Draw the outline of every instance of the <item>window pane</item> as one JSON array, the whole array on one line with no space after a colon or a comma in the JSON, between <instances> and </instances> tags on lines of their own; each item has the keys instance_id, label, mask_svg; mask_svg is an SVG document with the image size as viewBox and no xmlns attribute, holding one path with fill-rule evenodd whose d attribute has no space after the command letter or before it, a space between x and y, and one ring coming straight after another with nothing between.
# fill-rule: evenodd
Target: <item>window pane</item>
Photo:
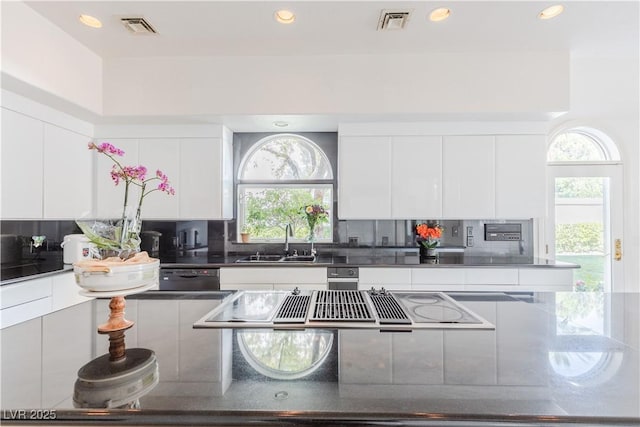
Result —
<instances>
[{"instance_id":1,"label":"window pane","mask_svg":"<svg viewBox=\"0 0 640 427\"><path fill-rule=\"evenodd\" d=\"M568 177L555 179L555 228L556 258L561 261L573 262L582 266L574 274L575 290L582 291L599 291L608 290L610 283L610 262L606 245L608 232L605 228L609 215L608 190L609 182L608 178L594 177Z\"/></svg>"},{"instance_id":2,"label":"window pane","mask_svg":"<svg viewBox=\"0 0 640 427\"><path fill-rule=\"evenodd\" d=\"M549 148L548 153L548 161L602 161L607 160L605 153L599 143L592 138L581 133L573 132L567 132L557 136Z\"/></svg>"},{"instance_id":3,"label":"window pane","mask_svg":"<svg viewBox=\"0 0 640 427\"><path fill-rule=\"evenodd\" d=\"M238 191L240 200L240 213L239 217L240 227L250 233L252 240L272 240L283 241L285 236L285 229L287 224L291 224L293 232L293 239L305 240L309 235L309 227L303 210L304 206L311 204L319 204L327 210L332 206L333 195L331 185L322 185L297 185L279 186L239 185ZM317 224L315 237L317 241L332 241L332 213L330 212L328 218L328 222Z\"/></svg>"},{"instance_id":4,"label":"window pane","mask_svg":"<svg viewBox=\"0 0 640 427\"><path fill-rule=\"evenodd\" d=\"M309 180L332 179L331 166L324 152L314 143L302 137L293 135L277 135L257 145L256 149L249 153L242 167L240 174L240 180L295 180L304 179Z\"/></svg>"}]
</instances>

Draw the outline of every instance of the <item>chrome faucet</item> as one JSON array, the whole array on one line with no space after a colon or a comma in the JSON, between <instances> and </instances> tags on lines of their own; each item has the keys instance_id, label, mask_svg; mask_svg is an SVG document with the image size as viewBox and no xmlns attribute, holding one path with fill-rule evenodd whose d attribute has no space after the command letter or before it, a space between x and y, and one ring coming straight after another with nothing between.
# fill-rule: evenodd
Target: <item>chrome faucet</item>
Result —
<instances>
[{"instance_id":1,"label":"chrome faucet","mask_svg":"<svg viewBox=\"0 0 640 427\"><path fill-rule=\"evenodd\" d=\"M293 237L293 232L292 227L290 223L287 223L285 227L285 243L284 250L285 256L289 256L289 237Z\"/></svg>"}]
</instances>

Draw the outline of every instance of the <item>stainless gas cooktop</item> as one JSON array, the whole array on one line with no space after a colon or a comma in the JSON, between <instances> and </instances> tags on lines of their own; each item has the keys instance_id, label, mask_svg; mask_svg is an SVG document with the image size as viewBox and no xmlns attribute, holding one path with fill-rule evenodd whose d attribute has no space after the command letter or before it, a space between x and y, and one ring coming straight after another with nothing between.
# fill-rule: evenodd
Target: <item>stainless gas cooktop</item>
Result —
<instances>
[{"instance_id":1,"label":"stainless gas cooktop","mask_svg":"<svg viewBox=\"0 0 640 427\"><path fill-rule=\"evenodd\" d=\"M292 330L313 328L332 329L375 329L393 331L403 331L421 329L495 329L494 325L442 292L394 292L372 289L368 291L344 290L297 291L240 291L231 296L221 304L195 323L193 328L224 328L247 329L263 328Z\"/></svg>"}]
</instances>

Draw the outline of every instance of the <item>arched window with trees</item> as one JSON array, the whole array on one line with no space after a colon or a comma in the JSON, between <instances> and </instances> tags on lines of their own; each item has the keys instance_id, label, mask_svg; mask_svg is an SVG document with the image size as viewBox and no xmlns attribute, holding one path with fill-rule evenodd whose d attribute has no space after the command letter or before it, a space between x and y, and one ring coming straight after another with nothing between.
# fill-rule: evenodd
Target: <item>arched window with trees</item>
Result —
<instances>
[{"instance_id":1,"label":"arched window with trees","mask_svg":"<svg viewBox=\"0 0 640 427\"><path fill-rule=\"evenodd\" d=\"M252 241L282 241L285 235L286 226L290 225L293 232L293 240L306 240L311 232L303 209L309 205L319 205L328 211L332 210L333 204L334 184L332 167L328 157L318 144L303 136L294 134L277 134L265 137L254 144L244 156L238 169L237 181L238 219L238 231L250 233ZM318 223L315 229L315 242L331 242L333 238L333 216L331 211L326 221Z\"/></svg>"}]
</instances>

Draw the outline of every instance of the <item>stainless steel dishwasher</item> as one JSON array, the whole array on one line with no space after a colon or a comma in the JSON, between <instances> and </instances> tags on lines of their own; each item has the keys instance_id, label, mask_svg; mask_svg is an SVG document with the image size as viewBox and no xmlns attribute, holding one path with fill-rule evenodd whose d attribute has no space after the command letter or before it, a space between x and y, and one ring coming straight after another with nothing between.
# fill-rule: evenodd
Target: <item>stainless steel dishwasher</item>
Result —
<instances>
[{"instance_id":1,"label":"stainless steel dishwasher","mask_svg":"<svg viewBox=\"0 0 640 427\"><path fill-rule=\"evenodd\" d=\"M358 267L327 267L327 274L328 290L358 290L359 272Z\"/></svg>"},{"instance_id":2,"label":"stainless steel dishwasher","mask_svg":"<svg viewBox=\"0 0 640 427\"><path fill-rule=\"evenodd\" d=\"M162 291L211 291L220 290L220 281L219 268L183 267L176 268L170 267L162 267L160 271L159 289Z\"/></svg>"}]
</instances>

